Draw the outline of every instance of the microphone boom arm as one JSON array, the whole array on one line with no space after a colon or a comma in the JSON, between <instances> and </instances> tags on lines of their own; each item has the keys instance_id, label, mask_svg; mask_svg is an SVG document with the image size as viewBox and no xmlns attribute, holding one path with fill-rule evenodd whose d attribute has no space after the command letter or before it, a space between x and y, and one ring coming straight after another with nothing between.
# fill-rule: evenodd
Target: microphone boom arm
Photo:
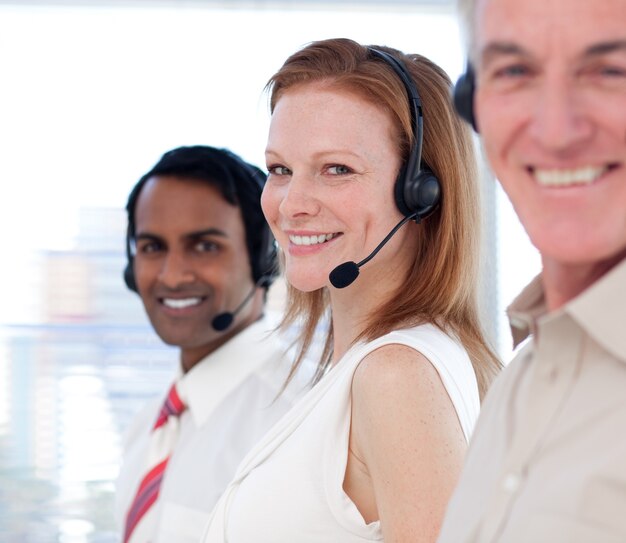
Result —
<instances>
[{"instance_id":1,"label":"microphone boom arm","mask_svg":"<svg viewBox=\"0 0 626 543\"><path fill-rule=\"evenodd\" d=\"M329 275L329 279L332 285L336 288L344 288L352 284L359 274L359 268L371 260L398 230L407 222L412 219L418 220L417 211L403 218L399 223L398 223L375 249L364 259L358 263L351 261L342 263L332 270Z\"/></svg>"},{"instance_id":2,"label":"microphone boom arm","mask_svg":"<svg viewBox=\"0 0 626 543\"><path fill-rule=\"evenodd\" d=\"M374 250L373 252L368 255L365 259L356 264L359 268L371 260L379 251L399 229L407 222L412 219L416 217L417 213L414 213L405 217L399 222L379 244Z\"/></svg>"}]
</instances>

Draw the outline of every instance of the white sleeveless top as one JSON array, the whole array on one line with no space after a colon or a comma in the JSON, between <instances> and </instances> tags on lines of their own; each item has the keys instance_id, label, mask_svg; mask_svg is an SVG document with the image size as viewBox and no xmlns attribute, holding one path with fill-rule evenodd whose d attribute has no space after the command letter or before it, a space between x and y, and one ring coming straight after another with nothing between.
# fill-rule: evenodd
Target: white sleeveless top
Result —
<instances>
[{"instance_id":1,"label":"white sleeveless top","mask_svg":"<svg viewBox=\"0 0 626 543\"><path fill-rule=\"evenodd\" d=\"M479 412L479 397L476 379L469 357L460 344L432 325L422 325L410 329L392 332L371 342L355 344L344 356L268 433L251 451L238 467L236 474L214 509L202 540L203 543L298 543L383 541L379 520L367 525L354 504L342 489L347 462L351 411L351 387L353 375L359 363L367 354L384 345L391 344L407 345L423 354L436 368L453 403L465 436L468 441Z\"/></svg>"}]
</instances>

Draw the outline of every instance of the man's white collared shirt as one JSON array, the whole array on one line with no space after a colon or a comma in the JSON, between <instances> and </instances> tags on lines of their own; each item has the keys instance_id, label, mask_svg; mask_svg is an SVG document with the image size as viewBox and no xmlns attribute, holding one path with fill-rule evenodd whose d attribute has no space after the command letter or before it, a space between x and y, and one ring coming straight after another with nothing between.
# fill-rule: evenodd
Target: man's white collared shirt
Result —
<instances>
[{"instance_id":1,"label":"man's white collared shirt","mask_svg":"<svg viewBox=\"0 0 626 543\"><path fill-rule=\"evenodd\" d=\"M279 394L292 362L285 354L285 345L276 334L270 334L272 328L266 317L245 329L199 363L180 379L178 386L189 408L181 415L178 439L166 471L155 507L151 543L197 543L214 505L231 479L240 461L269 428L287 412L307 387L304 377L294 379L283 393ZM153 425L163 400L159 398L144 408L133 421L126 436L123 463L118 479L116 497L116 517L121 532L127 512L146 469L146 459Z\"/></svg>"}]
</instances>

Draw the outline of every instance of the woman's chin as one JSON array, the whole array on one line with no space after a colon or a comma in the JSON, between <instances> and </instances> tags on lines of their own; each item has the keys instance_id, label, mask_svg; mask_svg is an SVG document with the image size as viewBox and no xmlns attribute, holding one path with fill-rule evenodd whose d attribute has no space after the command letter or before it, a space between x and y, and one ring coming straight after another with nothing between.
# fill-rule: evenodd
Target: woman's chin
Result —
<instances>
[{"instance_id":1,"label":"woman's chin","mask_svg":"<svg viewBox=\"0 0 626 543\"><path fill-rule=\"evenodd\" d=\"M329 285L328 274L318 273L312 274L309 272L305 274L301 273L291 273L287 270L286 275L286 279L290 286L299 291L304 292L312 292Z\"/></svg>"}]
</instances>

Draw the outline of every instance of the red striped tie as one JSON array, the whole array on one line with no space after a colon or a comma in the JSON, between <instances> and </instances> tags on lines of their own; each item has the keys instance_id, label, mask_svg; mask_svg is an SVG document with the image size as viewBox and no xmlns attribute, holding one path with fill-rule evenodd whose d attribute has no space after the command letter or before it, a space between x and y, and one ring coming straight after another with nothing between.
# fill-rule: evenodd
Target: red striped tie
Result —
<instances>
[{"instance_id":1,"label":"red striped tie","mask_svg":"<svg viewBox=\"0 0 626 543\"><path fill-rule=\"evenodd\" d=\"M135 529L146 513L158 498L161 483L172 450L163 450L157 454L157 461L153 459L151 468L141 482L127 515L123 543L128 543ZM163 430L170 417L179 417L186 407L178 395L175 384L173 384L163 405L153 428L153 439L158 431ZM166 449L172 449L170 444Z\"/></svg>"}]
</instances>

